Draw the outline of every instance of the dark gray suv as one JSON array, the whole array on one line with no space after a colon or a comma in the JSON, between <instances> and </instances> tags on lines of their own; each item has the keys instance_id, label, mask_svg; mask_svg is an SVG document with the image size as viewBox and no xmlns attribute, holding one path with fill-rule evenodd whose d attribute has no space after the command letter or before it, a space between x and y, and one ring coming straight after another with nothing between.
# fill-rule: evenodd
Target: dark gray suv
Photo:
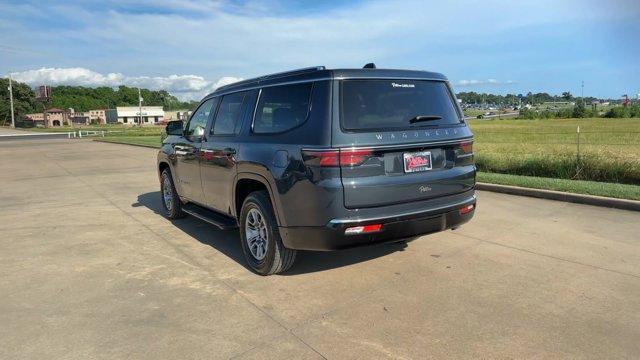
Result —
<instances>
[{"instance_id":1,"label":"dark gray suv","mask_svg":"<svg viewBox=\"0 0 640 360\"><path fill-rule=\"evenodd\" d=\"M187 213L225 229L239 227L242 247L249 266L257 273L267 275L285 271L293 265L297 250L334 250L377 243L399 241L456 227L472 218L476 202L472 136L445 76L433 72L377 69L368 66L362 69L329 69L313 67L246 80L222 87L204 98L185 125L179 121L167 124L167 136L158 155L158 166L164 207L169 218L176 219Z\"/></svg>"}]
</instances>

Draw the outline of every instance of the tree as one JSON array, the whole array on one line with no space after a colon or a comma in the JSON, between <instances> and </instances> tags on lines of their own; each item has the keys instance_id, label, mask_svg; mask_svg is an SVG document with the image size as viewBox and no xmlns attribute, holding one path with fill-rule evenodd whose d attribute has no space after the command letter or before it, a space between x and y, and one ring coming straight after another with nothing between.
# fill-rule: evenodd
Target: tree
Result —
<instances>
[{"instance_id":1,"label":"tree","mask_svg":"<svg viewBox=\"0 0 640 360\"><path fill-rule=\"evenodd\" d=\"M568 92L563 92L562 94L562 98L566 101L570 101L573 99L573 95L570 92L566 91Z\"/></svg>"},{"instance_id":2,"label":"tree","mask_svg":"<svg viewBox=\"0 0 640 360\"><path fill-rule=\"evenodd\" d=\"M16 122L19 122L25 114L41 111L35 100L35 92L26 84L12 81L12 86L14 106L14 115ZM8 89L9 85L9 78L0 78L0 125L5 125L11 122L10 102Z\"/></svg>"},{"instance_id":3,"label":"tree","mask_svg":"<svg viewBox=\"0 0 640 360\"><path fill-rule=\"evenodd\" d=\"M52 88L52 98L50 106L65 109L72 108L76 111L87 111L93 109L112 109L118 106L138 106L138 89L132 87L120 86L116 89L106 87L90 88L78 86L57 86ZM172 95L165 90L156 91L147 89L141 89L141 95L144 100L143 105L150 106L163 106L164 110L173 110L192 109L199 102L183 102Z\"/></svg>"}]
</instances>

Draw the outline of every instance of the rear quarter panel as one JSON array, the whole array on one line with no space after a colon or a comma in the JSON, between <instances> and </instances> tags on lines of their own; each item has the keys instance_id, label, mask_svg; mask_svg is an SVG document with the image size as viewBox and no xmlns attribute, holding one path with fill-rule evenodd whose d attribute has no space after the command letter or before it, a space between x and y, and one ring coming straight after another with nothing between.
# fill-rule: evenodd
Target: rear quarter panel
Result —
<instances>
[{"instance_id":1,"label":"rear quarter panel","mask_svg":"<svg viewBox=\"0 0 640 360\"><path fill-rule=\"evenodd\" d=\"M334 173L309 172L302 159L302 148L330 147L331 135L331 81L318 81L314 83L309 114L306 122L298 127L282 133L274 134L256 134L252 133L250 124L245 124L239 140L240 146L237 158L238 179L251 174L257 174L266 181L271 192L271 196L280 226L317 226L326 224L332 204L342 204L342 188L339 175L339 169L328 169Z\"/></svg>"}]
</instances>

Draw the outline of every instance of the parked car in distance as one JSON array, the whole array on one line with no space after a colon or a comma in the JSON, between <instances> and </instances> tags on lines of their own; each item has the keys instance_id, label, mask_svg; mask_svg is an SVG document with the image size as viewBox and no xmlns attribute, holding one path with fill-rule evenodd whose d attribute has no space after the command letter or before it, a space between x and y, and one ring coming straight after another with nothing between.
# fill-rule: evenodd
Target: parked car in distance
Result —
<instances>
[{"instance_id":1,"label":"parked car in distance","mask_svg":"<svg viewBox=\"0 0 640 360\"><path fill-rule=\"evenodd\" d=\"M306 68L242 81L219 88L204 98L185 125L180 121L169 123L157 161L164 210L169 218L174 219L190 214L224 229L239 228L242 248L249 267L262 276L288 270L294 262L297 250L335 250L378 243L400 241L457 227L471 219L475 209L475 169L472 146L473 137L446 77L437 73L421 71L377 69L369 65L362 69L327 69L323 67Z\"/></svg>"}]
</instances>

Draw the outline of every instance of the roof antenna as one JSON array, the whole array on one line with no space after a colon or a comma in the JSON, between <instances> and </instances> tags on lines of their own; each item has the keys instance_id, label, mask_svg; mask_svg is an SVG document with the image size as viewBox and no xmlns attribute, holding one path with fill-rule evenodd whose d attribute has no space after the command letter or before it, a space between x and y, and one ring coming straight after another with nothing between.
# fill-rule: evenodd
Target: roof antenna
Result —
<instances>
[{"instance_id":1,"label":"roof antenna","mask_svg":"<svg viewBox=\"0 0 640 360\"><path fill-rule=\"evenodd\" d=\"M376 69L376 65L373 63L368 63L362 68L367 69Z\"/></svg>"}]
</instances>

